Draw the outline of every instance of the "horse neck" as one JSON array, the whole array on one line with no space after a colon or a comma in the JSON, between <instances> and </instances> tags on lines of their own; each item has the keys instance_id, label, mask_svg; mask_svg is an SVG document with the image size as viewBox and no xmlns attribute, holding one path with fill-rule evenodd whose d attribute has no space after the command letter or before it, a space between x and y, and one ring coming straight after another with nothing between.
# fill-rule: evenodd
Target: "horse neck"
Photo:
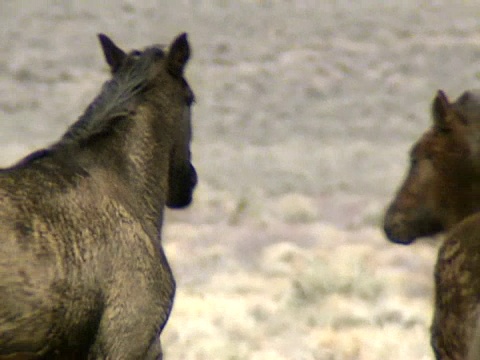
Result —
<instances>
[{"instance_id":1,"label":"horse neck","mask_svg":"<svg viewBox=\"0 0 480 360\"><path fill-rule=\"evenodd\" d=\"M168 186L168 173L171 144L167 129L158 129L152 128L152 123L162 123L151 119L153 112L146 109L141 109L132 118L124 119L126 128L116 132L106 138L87 154L91 174L98 174L110 189L109 192L124 203L137 216L147 221L158 230L162 224L163 212ZM112 182L116 184L112 189Z\"/></svg>"},{"instance_id":2,"label":"horse neck","mask_svg":"<svg viewBox=\"0 0 480 360\"><path fill-rule=\"evenodd\" d=\"M469 215L474 213L480 211L480 143L477 141L477 146L472 149L473 155L472 154L473 162L472 166L473 168L473 173L470 177L471 186L470 189L470 196L469 200L471 205L470 213Z\"/></svg>"},{"instance_id":3,"label":"horse neck","mask_svg":"<svg viewBox=\"0 0 480 360\"><path fill-rule=\"evenodd\" d=\"M466 182L459 186L458 191L452 190L452 192L456 195L452 197L448 215L446 217L446 227L448 230L467 217L479 211L480 211L480 174L477 175L475 175Z\"/></svg>"},{"instance_id":4,"label":"horse neck","mask_svg":"<svg viewBox=\"0 0 480 360\"><path fill-rule=\"evenodd\" d=\"M161 220L166 199L168 188L169 165L172 145L166 129L152 129L152 125L153 121L146 119L144 114L142 119L134 119L135 125L132 133L128 134L125 143L125 153L127 160L129 184L132 190L144 206L145 215L150 217L155 222Z\"/></svg>"},{"instance_id":5,"label":"horse neck","mask_svg":"<svg viewBox=\"0 0 480 360\"><path fill-rule=\"evenodd\" d=\"M479 181L475 183L472 187L472 194L473 212L477 212L480 211L480 175L479 177Z\"/></svg>"}]
</instances>

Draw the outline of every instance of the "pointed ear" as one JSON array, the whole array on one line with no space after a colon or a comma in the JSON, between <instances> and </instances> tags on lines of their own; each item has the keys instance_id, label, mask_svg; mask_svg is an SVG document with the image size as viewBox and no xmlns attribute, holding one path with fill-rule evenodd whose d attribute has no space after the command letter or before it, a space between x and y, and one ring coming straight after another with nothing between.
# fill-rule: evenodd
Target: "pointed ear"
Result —
<instances>
[{"instance_id":1,"label":"pointed ear","mask_svg":"<svg viewBox=\"0 0 480 360\"><path fill-rule=\"evenodd\" d=\"M475 93L467 89L452 105L455 110L456 110L460 120L466 125L470 124L473 121L478 118L479 110L479 102L477 97L476 99Z\"/></svg>"},{"instance_id":2,"label":"pointed ear","mask_svg":"<svg viewBox=\"0 0 480 360\"><path fill-rule=\"evenodd\" d=\"M175 76L182 76L187 62L190 56L190 49L186 33L182 33L171 43L167 59L167 67L170 73Z\"/></svg>"},{"instance_id":3,"label":"pointed ear","mask_svg":"<svg viewBox=\"0 0 480 360\"><path fill-rule=\"evenodd\" d=\"M119 68L123 62L126 57L126 53L118 47L115 44L109 37L104 34L99 33L98 37L102 47L106 61L110 67L112 74L116 72Z\"/></svg>"},{"instance_id":4,"label":"pointed ear","mask_svg":"<svg viewBox=\"0 0 480 360\"><path fill-rule=\"evenodd\" d=\"M449 130L449 122L447 118L448 113L451 105L446 95L443 90L438 90L437 94L433 102L432 107L432 111L434 126L441 130Z\"/></svg>"}]
</instances>

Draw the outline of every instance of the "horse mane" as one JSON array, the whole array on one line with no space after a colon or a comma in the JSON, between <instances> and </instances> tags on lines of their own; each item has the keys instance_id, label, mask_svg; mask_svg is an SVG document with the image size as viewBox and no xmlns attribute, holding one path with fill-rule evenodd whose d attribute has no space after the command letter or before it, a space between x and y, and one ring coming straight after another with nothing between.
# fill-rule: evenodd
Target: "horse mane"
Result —
<instances>
[{"instance_id":1,"label":"horse mane","mask_svg":"<svg viewBox=\"0 0 480 360\"><path fill-rule=\"evenodd\" d=\"M131 101L147 89L152 78L150 68L152 64L160 58L164 57L165 53L161 48L154 46L147 49L139 55L137 51L132 51L126 60L124 65L114 74L112 78L104 83L100 93L87 108L82 116L73 124L68 129L61 139L52 147L74 144L81 144L98 135L109 132L116 121L120 118L126 118L134 112L134 107Z\"/></svg>"},{"instance_id":2,"label":"horse mane","mask_svg":"<svg viewBox=\"0 0 480 360\"><path fill-rule=\"evenodd\" d=\"M64 146L85 144L89 140L103 134L108 134L119 119L131 116L135 112L135 107L132 101L144 92L149 86L152 79L150 68L152 64L165 56L164 48L161 44L146 48L143 52L132 51L121 68L113 74L112 78L104 83L100 92L90 104L76 122L69 127L60 140L49 147L38 150L31 153L17 162L14 167L22 167L32 162L50 155L57 149ZM0 169L1 173L8 169Z\"/></svg>"}]
</instances>

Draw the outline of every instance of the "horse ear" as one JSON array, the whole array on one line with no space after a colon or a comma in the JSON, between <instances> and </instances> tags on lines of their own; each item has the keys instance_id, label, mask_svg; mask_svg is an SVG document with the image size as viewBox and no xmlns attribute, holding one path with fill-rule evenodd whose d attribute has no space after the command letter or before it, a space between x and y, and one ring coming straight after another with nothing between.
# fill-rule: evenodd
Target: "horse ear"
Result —
<instances>
[{"instance_id":1,"label":"horse ear","mask_svg":"<svg viewBox=\"0 0 480 360\"><path fill-rule=\"evenodd\" d=\"M433 102L432 107L432 113L433 117L434 125L441 130L449 130L449 122L447 118L448 112L450 109L450 103L444 91L438 90L437 94Z\"/></svg>"},{"instance_id":2,"label":"horse ear","mask_svg":"<svg viewBox=\"0 0 480 360\"><path fill-rule=\"evenodd\" d=\"M118 47L116 45L109 37L104 34L99 33L98 37L102 47L106 61L110 67L112 74L116 72L119 68L123 62L126 57L126 53Z\"/></svg>"},{"instance_id":3,"label":"horse ear","mask_svg":"<svg viewBox=\"0 0 480 360\"><path fill-rule=\"evenodd\" d=\"M167 59L167 67L170 73L175 76L182 76L184 71L185 66L190 56L190 47L187 38L187 34L183 33L176 38L172 43L170 47Z\"/></svg>"}]
</instances>

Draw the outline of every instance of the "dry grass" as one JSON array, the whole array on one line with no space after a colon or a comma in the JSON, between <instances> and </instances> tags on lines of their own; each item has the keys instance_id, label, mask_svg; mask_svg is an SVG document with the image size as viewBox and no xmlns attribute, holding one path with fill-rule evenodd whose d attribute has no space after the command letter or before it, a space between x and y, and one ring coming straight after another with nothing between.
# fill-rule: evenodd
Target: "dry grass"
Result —
<instances>
[{"instance_id":1,"label":"dry grass","mask_svg":"<svg viewBox=\"0 0 480 360\"><path fill-rule=\"evenodd\" d=\"M409 248L388 244L378 229L364 228L353 232L343 231L325 224L315 222L310 224L214 225L192 225L177 223L167 226L166 239L179 239L168 243L166 249L178 279L178 291L173 313L164 334L164 342L169 359L356 359L360 360L407 359L431 359L428 332L432 310L432 269L436 248L430 244L418 243ZM288 241L276 241L286 234L296 234L310 239L305 246L297 245L295 237ZM261 244L250 239L262 238ZM202 246L202 242L215 245Z\"/></svg>"}]
</instances>

